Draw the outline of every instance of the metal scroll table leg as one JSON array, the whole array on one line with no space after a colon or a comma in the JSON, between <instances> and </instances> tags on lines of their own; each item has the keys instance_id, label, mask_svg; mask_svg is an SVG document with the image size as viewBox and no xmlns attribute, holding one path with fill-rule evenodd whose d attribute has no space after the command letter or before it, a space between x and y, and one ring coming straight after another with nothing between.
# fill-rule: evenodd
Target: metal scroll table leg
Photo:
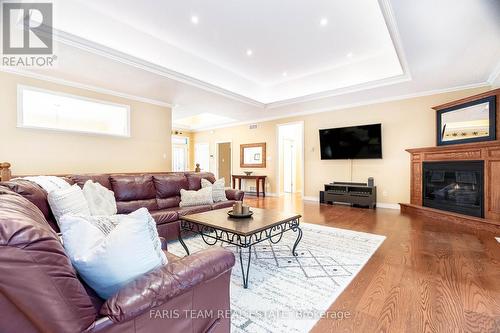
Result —
<instances>
[{"instance_id":1,"label":"metal scroll table leg","mask_svg":"<svg viewBox=\"0 0 500 333\"><path fill-rule=\"evenodd\" d=\"M249 270L251 259L251 246L249 246L248 249L248 260L246 268L246 271L244 268L243 260L242 256L243 248L239 248L239 256L241 269L242 273L244 289L247 289L248 287Z\"/></svg>"},{"instance_id":2,"label":"metal scroll table leg","mask_svg":"<svg viewBox=\"0 0 500 333\"><path fill-rule=\"evenodd\" d=\"M189 250L187 246L184 242L182 238L181 232L179 232L178 239L180 243L183 247L187 254L187 255L191 255L190 254Z\"/></svg>"},{"instance_id":3,"label":"metal scroll table leg","mask_svg":"<svg viewBox=\"0 0 500 333\"><path fill-rule=\"evenodd\" d=\"M296 248L300 241L302 237L303 232L299 226L297 226L293 229L294 233L295 231L299 231L298 232L297 238L295 242L292 250L292 254L295 256L298 256L298 253L296 252Z\"/></svg>"}]
</instances>

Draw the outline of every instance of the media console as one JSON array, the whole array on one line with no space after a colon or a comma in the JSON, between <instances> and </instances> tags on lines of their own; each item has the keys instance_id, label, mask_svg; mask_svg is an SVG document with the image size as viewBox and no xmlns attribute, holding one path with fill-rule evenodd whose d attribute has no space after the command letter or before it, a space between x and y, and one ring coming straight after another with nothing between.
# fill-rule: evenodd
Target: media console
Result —
<instances>
[{"instance_id":1,"label":"media console","mask_svg":"<svg viewBox=\"0 0 500 333\"><path fill-rule=\"evenodd\" d=\"M338 203L344 203L361 206L366 206L373 209L376 208L376 186L370 186L366 183L338 182L334 182L332 183L323 185L325 190L320 192L320 202L329 204Z\"/></svg>"}]
</instances>

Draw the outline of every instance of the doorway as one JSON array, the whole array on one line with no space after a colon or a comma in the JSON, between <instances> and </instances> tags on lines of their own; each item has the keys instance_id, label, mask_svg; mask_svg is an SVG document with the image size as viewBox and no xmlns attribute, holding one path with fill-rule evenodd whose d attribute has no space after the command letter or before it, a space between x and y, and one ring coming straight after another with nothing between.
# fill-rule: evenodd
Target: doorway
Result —
<instances>
[{"instance_id":1,"label":"doorway","mask_svg":"<svg viewBox=\"0 0 500 333\"><path fill-rule=\"evenodd\" d=\"M210 171L210 157L209 144L207 143L196 143L195 146L195 161L194 165L199 164L200 170L204 172L206 172Z\"/></svg>"},{"instance_id":2,"label":"doorway","mask_svg":"<svg viewBox=\"0 0 500 333\"><path fill-rule=\"evenodd\" d=\"M174 172L185 171L189 170L189 138L180 136L172 136L172 169Z\"/></svg>"},{"instance_id":3,"label":"doorway","mask_svg":"<svg viewBox=\"0 0 500 333\"><path fill-rule=\"evenodd\" d=\"M225 184L227 187L231 187L232 176L231 178L232 169L231 171L232 166L231 151L231 142L220 142L216 144L217 146L217 174L218 178L225 178Z\"/></svg>"},{"instance_id":4,"label":"doorway","mask_svg":"<svg viewBox=\"0 0 500 333\"><path fill-rule=\"evenodd\" d=\"M277 125L278 139L278 155L279 159L278 176L278 183L279 195L288 194L303 193L304 163L304 147L303 122L296 122L292 123L281 124Z\"/></svg>"}]
</instances>

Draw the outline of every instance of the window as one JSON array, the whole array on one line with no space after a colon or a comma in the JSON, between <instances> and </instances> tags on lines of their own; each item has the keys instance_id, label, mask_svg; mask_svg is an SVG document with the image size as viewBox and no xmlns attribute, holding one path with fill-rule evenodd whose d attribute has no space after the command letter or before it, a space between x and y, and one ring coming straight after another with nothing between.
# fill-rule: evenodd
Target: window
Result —
<instances>
[{"instance_id":1,"label":"window","mask_svg":"<svg viewBox=\"0 0 500 333\"><path fill-rule=\"evenodd\" d=\"M35 128L96 134L119 136L126 137L130 137L130 106L117 104L66 94L24 86L18 86L18 127Z\"/></svg>"},{"instance_id":2,"label":"window","mask_svg":"<svg viewBox=\"0 0 500 333\"><path fill-rule=\"evenodd\" d=\"M201 171L209 171L209 164L210 160L209 145L208 143L199 143L195 144L195 163L199 163Z\"/></svg>"},{"instance_id":3,"label":"window","mask_svg":"<svg viewBox=\"0 0 500 333\"><path fill-rule=\"evenodd\" d=\"M172 154L173 152L172 161L172 167L173 171L187 171L189 163L188 158L188 153L189 139L186 137L172 136Z\"/></svg>"}]
</instances>

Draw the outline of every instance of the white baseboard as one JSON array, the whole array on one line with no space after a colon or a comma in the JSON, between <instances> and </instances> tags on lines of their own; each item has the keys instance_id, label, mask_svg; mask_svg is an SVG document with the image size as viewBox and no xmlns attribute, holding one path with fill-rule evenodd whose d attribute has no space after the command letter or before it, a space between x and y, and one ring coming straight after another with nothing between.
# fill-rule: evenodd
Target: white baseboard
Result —
<instances>
[{"instance_id":1,"label":"white baseboard","mask_svg":"<svg viewBox=\"0 0 500 333\"><path fill-rule=\"evenodd\" d=\"M377 202L377 208L392 209L396 210L400 210L400 208L399 204ZM319 202L319 198L318 197L310 196L304 196L303 199L305 201Z\"/></svg>"},{"instance_id":2,"label":"white baseboard","mask_svg":"<svg viewBox=\"0 0 500 333\"><path fill-rule=\"evenodd\" d=\"M382 208L389 209L400 210L400 205L398 204L391 203L387 203L377 202L377 208Z\"/></svg>"}]
</instances>

